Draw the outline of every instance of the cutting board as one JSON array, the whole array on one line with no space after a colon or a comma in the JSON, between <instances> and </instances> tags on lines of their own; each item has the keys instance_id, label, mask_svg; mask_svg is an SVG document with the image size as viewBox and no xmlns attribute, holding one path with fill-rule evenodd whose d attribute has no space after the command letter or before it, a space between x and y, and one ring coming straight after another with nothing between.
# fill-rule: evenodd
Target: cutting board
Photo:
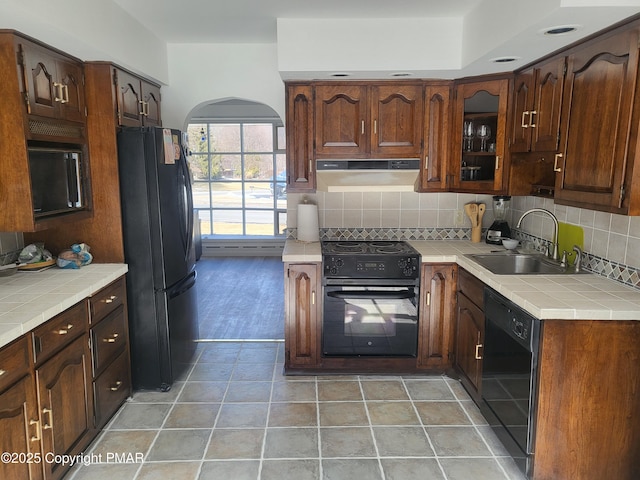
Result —
<instances>
[{"instance_id":1,"label":"cutting board","mask_svg":"<svg viewBox=\"0 0 640 480\"><path fill-rule=\"evenodd\" d=\"M558 227L558 236L559 258L561 258L563 251L572 252L573 246L576 245L583 249L584 247L584 233L583 228L575 225L559 222ZM569 257L569 264L574 264L575 254Z\"/></svg>"}]
</instances>

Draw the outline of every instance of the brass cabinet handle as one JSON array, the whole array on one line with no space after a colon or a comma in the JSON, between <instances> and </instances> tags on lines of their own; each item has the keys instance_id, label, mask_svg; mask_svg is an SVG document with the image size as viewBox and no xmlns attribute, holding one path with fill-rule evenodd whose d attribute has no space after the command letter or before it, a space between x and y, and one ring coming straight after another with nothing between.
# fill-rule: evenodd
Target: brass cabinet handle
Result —
<instances>
[{"instance_id":1,"label":"brass cabinet handle","mask_svg":"<svg viewBox=\"0 0 640 480\"><path fill-rule=\"evenodd\" d=\"M111 295L107 300L106 298L105 303L110 304L108 303L113 303L113 301L117 299L117 297L116 295Z\"/></svg>"},{"instance_id":2,"label":"brass cabinet handle","mask_svg":"<svg viewBox=\"0 0 640 480\"><path fill-rule=\"evenodd\" d=\"M109 389L111 392L115 392L119 390L123 384L123 382L119 381L117 381L113 387L109 387Z\"/></svg>"},{"instance_id":3,"label":"brass cabinet handle","mask_svg":"<svg viewBox=\"0 0 640 480\"><path fill-rule=\"evenodd\" d=\"M563 157L563 154L561 153L557 153L559 154L555 154L554 161L554 172L560 172L563 170L559 167L558 166L558 160Z\"/></svg>"},{"instance_id":4,"label":"brass cabinet handle","mask_svg":"<svg viewBox=\"0 0 640 480\"><path fill-rule=\"evenodd\" d=\"M482 344L477 344L475 348L475 359L478 360L482 360L482 357L479 352L480 348L484 347L483 346Z\"/></svg>"},{"instance_id":5,"label":"brass cabinet handle","mask_svg":"<svg viewBox=\"0 0 640 480\"><path fill-rule=\"evenodd\" d=\"M40 421L31 419L29 422L29 425L36 425L36 435L31 437L30 440L32 442L41 440L40 431Z\"/></svg>"},{"instance_id":6,"label":"brass cabinet handle","mask_svg":"<svg viewBox=\"0 0 640 480\"><path fill-rule=\"evenodd\" d=\"M64 103L63 101L64 99L63 86L61 83L55 82L53 84L55 91L54 101Z\"/></svg>"},{"instance_id":7,"label":"brass cabinet handle","mask_svg":"<svg viewBox=\"0 0 640 480\"><path fill-rule=\"evenodd\" d=\"M430 306L431 300L431 293L429 292L427 292L426 303L427 306Z\"/></svg>"},{"instance_id":8,"label":"brass cabinet handle","mask_svg":"<svg viewBox=\"0 0 640 480\"><path fill-rule=\"evenodd\" d=\"M425 157L424 170L427 171L428 169L428 165L429 157L427 154Z\"/></svg>"},{"instance_id":9,"label":"brass cabinet handle","mask_svg":"<svg viewBox=\"0 0 640 480\"><path fill-rule=\"evenodd\" d=\"M49 423L44 423L43 428L44 429L52 429L53 427L53 417L52 410L47 408L43 408L42 413L43 411L43 416L44 415L48 414L49 418Z\"/></svg>"},{"instance_id":10,"label":"brass cabinet handle","mask_svg":"<svg viewBox=\"0 0 640 480\"><path fill-rule=\"evenodd\" d=\"M114 333L111 337L105 338L104 337L103 342L108 343L115 343L119 335L118 333Z\"/></svg>"},{"instance_id":11,"label":"brass cabinet handle","mask_svg":"<svg viewBox=\"0 0 640 480\"><path fill-rule=\"evenodd\" d=\"M315 305L316 301L316 293L317 292L313 291L311 293L311 304L314 305Z\"/></svg>"},{"instance_id":12,"label":"brass cabinet handle","mask_svg":"<svg viewBox=\"0 0 640 480\"><path fill-rule=\"evenodd\" d=\"M144 102L143 100L139 100L139 102L138 102L140 106L139 111L139 115L145 115L144 110Z\"/></svg>"},{"instance_id":13,"label":"brass cabinet handle","mask_svg":"<svg viewBox=\"0 0 640 480\"><path fill-rule=\"evenodd\" d=\"M377 120L374 120L374 135L378 134L377 133Z\"/></svg>"},{"instance_id":14,"label":"brass cabinet handle","mask_svg":"<svg viewBox=\"0 0 640 480\"><path fill-rule=\"evenodd\" d=\"M529 126L527 121L526 123L525 116L526 116L530 114L531 113L527 111L523 111L522 114L521 123L521 127L524 128L528 128Z\"/></svg>"},{"instance_id":15,"label":"brass cabinet handle","mask_svg":"<svg viewBox=\"0 0 640 480\"><path fill-rule=\"evenodd\" d=\"M537 126L535 125L537 124L533 123L534 119L534 115L537 115L537 111L534 110L534 111L529 112L529 127L534 128Z\"/></svg>"},{"instance_id":16,"label":"brass cabinet handle","mask_svg":"<svg viewBox=\"0 0 640 480\"><path fill-rule=\"evenodd\" d=\"M1 369L0 370L0 376L4 375L6 372L5 370Z\"/></svg>"},{"instance_id":17,"label":"brass cabinet handle","mask_svg":"<svg viewBox=\"0 0 640 480\"><path fill-rule=\"evenodd\" d=\"M364 135L365 131L365 122L363 119L361 122L361 134Z\"/></svg>"},{"instance_id":18,"label":"brass cabinet handle","mask_svg":"<svg viewBox=\"0 0 640 480\"><path fill-rule=\"evenodd\" d=\"M70 330L75 326L72 324L68 324L67 326L60 329L55 332L56 333L59 335L64 335L68 334L69 329Z\"/></svg>"},{"instance_id":19,"label":"brass cabinet handle","mask_svg":"<svg viewBox=\"0 0 640 480\"><path fill-rule=\"evenodd\" d=\"M495 170L499 170L500 168L500 161L501 157L498 155L497 154L495 161Z\"/></svg>"}]
</instances>

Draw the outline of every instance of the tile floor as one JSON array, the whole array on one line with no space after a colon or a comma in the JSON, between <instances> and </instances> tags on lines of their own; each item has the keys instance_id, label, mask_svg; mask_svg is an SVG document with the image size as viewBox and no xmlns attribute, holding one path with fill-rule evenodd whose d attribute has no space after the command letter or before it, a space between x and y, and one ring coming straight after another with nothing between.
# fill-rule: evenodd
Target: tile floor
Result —
<instances>
[{"instance_id":1,"label":"tile floor","mask_svg":"<svg viewBox=\"0 0 640 480\"><path fill-rule=\"evenodd\" d=\"M460 384L448 377L408 376L323 376L283 377L283 343L204 343L200 345L197 359L184 378L168 392L138 392L125 404L86 452L96 458L100 455L105 463L88 462L71 470L65 478L74 480L116 478L120 480L167 479L237 480L376 479L519 480L523 478ZM107 455L127 453L133 456L116 459ZM136 455L145 459L136 464Z\"/></svg>"}]
</instances>

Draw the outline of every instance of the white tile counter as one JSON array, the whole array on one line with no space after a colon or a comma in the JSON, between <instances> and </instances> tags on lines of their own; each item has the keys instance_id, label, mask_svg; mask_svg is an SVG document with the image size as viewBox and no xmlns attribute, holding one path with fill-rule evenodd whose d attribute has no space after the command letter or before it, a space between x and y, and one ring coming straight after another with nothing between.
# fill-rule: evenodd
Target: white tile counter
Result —
<instances>
[{"instance_id":1,"label":"white tile counter","mask_svg":"<svg viewBox=\"0 0 640 480\"><path fill-rule=\"evenodd\" d=\"M450 241L410 241L409 243L420 252L424 263L456 263L485 283L536 317L542 319L628 320L640 320L640 291L596 274L562 275L496 275L467 258L465 254L502 250L501 246L458 240ZM304 243L290 240L286 242L283 258L284 262L321 262L320 243Z\"/></svg>"},{"instance_id":2,"label":"white tile counter","mask_svg":"<svg viewBox=\"0 0 640 480\"><path fill-rule=\"evenodd\" d=\"M60 269L56 267L40 272L19 271L13 275L0 278L0 348L84 299L90 296L126 273L128 269L127 264L91 264L77 269Z\"/></svg>"}]
</instances>

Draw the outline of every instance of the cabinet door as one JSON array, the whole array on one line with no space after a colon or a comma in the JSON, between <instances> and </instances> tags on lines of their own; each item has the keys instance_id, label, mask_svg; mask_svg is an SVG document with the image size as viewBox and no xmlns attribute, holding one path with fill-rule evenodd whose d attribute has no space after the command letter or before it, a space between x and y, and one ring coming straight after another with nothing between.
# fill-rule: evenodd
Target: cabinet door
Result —
<instances>
[{"instance_id":1,"label":"cabinet door","mask_svg":"<svg viewBox=\"0 0 640 480\"><path fill-rule=\"evenodd\" d=\"M342 156L361 157L367 152L369 140L367 86L338 84L336 85L320 85L315 88L315 148L317 157L336 155Z\"/></svg>"},{"instance_id":2,"label":"cabinet door","mask_svg":"<svg viewBox=\"0 0 640 480\"><path fill-rule=\"evenodd\" d=\"M638 74L638 31L632 30L590 44L569 56L563 98L561 157L557 165L555 200L565 204L614 211L622 207L624 177L627 160L627 149L630 136L632 104Z\"/></svg>"},{"instance_id":3,"label":"cabinet door","mask_svg":"<svg viewBox=\"0 0 640 480\"><path fill-rule=\"evenodd\" d=\"M450 101L451 91L450 85L435 85L426 87L425 91L424 138L425 142L420 175L420 192L446 191L448 187L447 182L447 170L449 154L451 119L451 105Z\"/></svg>"},{"instance_id":4,"label":"cabinet door","mask_svg":"<svg viewBox=\"0 0 640 480\"><path fill-rule=\"evenodd\" d=\"M288 85L286 92L286 126L287 184L287 192L305 192L314 191L316 187L315 180L315 171L313 145L313 87L309 85Z\"/></svg>"},{"instance_id":5,"label":"cabinet door","mask_svg":"<svg viewBox=\"0 0 640 480\"><path fill-rule=\"evenodd\" d=\"M32 376L28 375L5 391L0 394L0 442L0 450L4 452L19 453L32 456L33 464L21 459L16 459L16 462L0 462L0 479L41 479L43 475L42 466L42 461L35 463L36 455L42 455L40 447L40 426L38 417L37 400Z\"/></svg>"},{"instance_id":6,"label":"cabinet door","mask_svg":"<svg viewBox=\"0 0 640 480\"><path fill-rule=\"evenodd\" d=\"M27 111L30 114L54 118L56 116L59 103L62 98L62 92L56 80L56 59L44 48L34 44L24 42L18 46L24 72L24 77L26 92L28 96Z\"/></svg>"},{"instance_id":7,"label":"cabinet door","mask_svg":"<svg viewBox=\"0 0 640 480\"><path fill-rule=\"evenodd\" d=\"M63 99L59 103L60 117L70 121L81 122L85 122L86 118L84 85L83 78L84 74L82 65L71 61L59 60L56 65L57 67L57 75L58 81L61 86Z\"/></svg>"},{"instance_id":8,"label":"cabinet door","mask_svg":"<svg viewBox=\"0 0 640 480\"><path fill-rule=\"evenodd\" d=\"M561 109L565 69L565 58L563 57L551 61L536 68L536 77L533 109L528 116L531 135L531 151L557 151L560 139L560 129Z\"/></svg>"},{"instance_id":9,"label":"cabinet door","mask_svg":"<svg viewBox=\"0 0 640 480\"><path fill-rule=\"evenodd\" d=\"M143 106L144 115L143 122L145 126L161 126L161 99L160 88L147 82L141 81L141 91L144 108Z\"/></svg>"},{"instance_id":10,"label":"cabinet door","mask_svg":"<svg viewBox=\"0 0 640 480\"><path fill-rule=\"evenodd\" d=\"M137 77L121 70L116 70L116 76L117 80L116 84L118 115L118 121L121 126L143 126L143 104L140 79Z\"/></svg>"},{"instance_id":11,"label":"cabinet door","mask_svg":"<svg viewBox=\"0 0 640 480\"><path fill-rule=\"evenodd\" d=\"M436 264L430 265L426 264L422 266L421 279L421 293L418 353L417 366L422 367L435 367L444 368L450 366L450 354L453 349L453 338L455 294L456 280L456 266L452 264Z\"/></svg>"},{"instance_id":12,"label":"cabinet door","mask_svg":"<svg viewBox=\"0 0 640 480\"><path fill-rule=\"evenodd\" d=\"M371 153L376 156L415 158L420 158L421 152L423 118L423 88L418 85L372 86L371 91Z\"/></svg>"},{"instance_id":13,"label":"cabinet door","mask_svg":"<svg viewBox=\"0 0 640 480\"><path fill-rule=\"evenodd\" d=\"M457 299L458 303L457 328L456 341L456 364L461 374L461 381L471 395L479 401L481 392L482 358L482 348L484 340L484 313L463 294L458 293Z\"/></svg>"},{"instance_id":14,"label":"cabinet door","mask_svg":"<svg viewBox=\"0 0 640 480\"><path fill-rule=\"evenodd\" d=\"M42 427L42 441L43 451L57 454L69 454L84 446L82 441L84 436L90 435L93 427L93 402L91 393L91 362L87 336L83 335L53 357L36 370L36 378ZM46 478L60 478L66 469L65 465L44 462L44 466Z\"/></svg>"},{"instance_id":15,"label":"cabinet door","mask_svg":"<svg viewBox=\"0 0 640 480\"><path fill-rule=\"evenodd\" d=\"M451 174L453 187L457 191L492 193L498 193L504 190L504 182L506 143L506 123L509 80L499 79L473 83L460 84L456 88L456 95L454 133ZM466 125L470 127L468 133L463 130ZM482 131L483 126L488 128Z\"/></svg>"},{"instance_id":16,"label":"cabinet door","mask_svg":"<svg viewBox=\"0 0 640 480\"><path fill-rule=\"evenodd\" d=\"M285 267L287 278L285 278L286 316L287 342L285 346L286 364L291 367L302 366L307 367L317 365L319 360L318 335L318 317L319 268L318 264L290 264Z\"/></svg>"},{"instance_id":17,"label":"cabinet door","mask_svg":"<svg viewBox=\"0 0 640 480\"><path fill-rule=\"evenodd\" d=\"M535 71L531 69L516 76L514 82L512 106L512 113L511 136L510 150L512 153L519 152L529 152L531 143L531 134L530 121L534 103L535 81Z\"/></svg>"}]
</instances>

